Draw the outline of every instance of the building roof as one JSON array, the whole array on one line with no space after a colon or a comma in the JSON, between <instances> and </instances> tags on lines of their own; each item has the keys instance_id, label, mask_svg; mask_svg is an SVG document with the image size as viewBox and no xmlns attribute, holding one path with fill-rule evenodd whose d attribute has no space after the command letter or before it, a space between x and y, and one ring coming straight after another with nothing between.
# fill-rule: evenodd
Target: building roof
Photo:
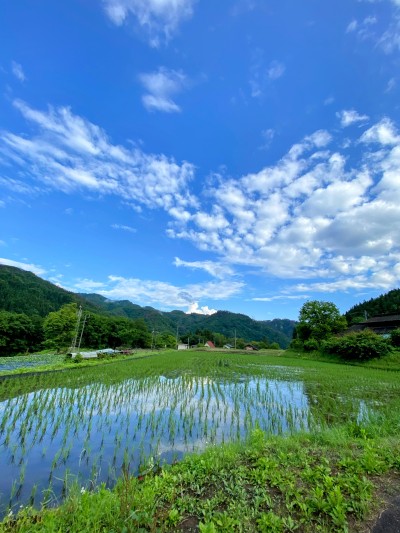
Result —
<instances>
[{"instance_id":1,"label":"building roof","mask_svg":"<svg viewBox=\"0 0 400 533\"><path fill-rule=\"evenodd\" d=\"M379 323L396 322L400 322L400 314L396 314L398 315L393 315L379 316L371 317L360 323L363 324L368 325L372 323Z\"/></svg>"}]
</instances>

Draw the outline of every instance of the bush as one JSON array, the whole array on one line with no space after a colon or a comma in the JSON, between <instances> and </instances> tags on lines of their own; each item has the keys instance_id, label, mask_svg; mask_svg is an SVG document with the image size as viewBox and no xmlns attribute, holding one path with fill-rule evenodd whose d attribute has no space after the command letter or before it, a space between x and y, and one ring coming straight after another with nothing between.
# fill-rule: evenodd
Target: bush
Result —
<instances>
[{"instance_id":1,"label":"bush","mask_svg":"<svg viewBox=\"0 0 400 533\"><path fill-rule=\"evenodd\" d=\"M82 353L77 353L73 359L72 358L72 362L78 364L82 362L83 358L81 354Z\"/></svg>"},{"instance_id":2,"label":"bush","mask_svg":"<svg viewBox=\"0 0 400 533\"><path fill-rule=\"evenodd\" d=\"M305 340L303 345L304 351L309 352L314 351L319 349L319 344L317 340L312 338L307 340Z\"/></svg>"},{"instance_id":3,"label":"bush","mask_svg":"<svg viewBox=\"0 0 400 533\"><path fill-rule=\"evenodd\" d=\"M322 343L322 351L327 354L337 355L345 359L352 360L368 360L374 358L378 358L388 354L391 350L390 344L387 340L370 330L362 330L364 331L351 333L342 337L330 339Z\"/></svg>"},{"instance_id":4,"label":"bush","mask_svg":"<svg viewBox=\"0 0 400 533\"><path fill-rule=\"evenodd\" d=\"M400 328L396 329L391 332L390 341L391 339L391 344L396 347L400 347Z\"/></svg>"},{"instance_id":5,"label":"bush","mask_svg":"<svg viewBox=\"0 0 400 533\"><path fill-rule=\"evenodd\" d=\"M280 345L276 342L272 343L269 347L269 349L275 350L279 350L280 349Z\"/></svg>"},{"instance_id":6,"label":"bush","mask_svg":"<svg viewBox=\"0 0 400 533\"><path fill-rule=\"evenodd\" d=\"M303 350L303 343L301 340L297 339L294 339L290 342L289 347L290 349L295 350Z\"/></svg>"}]
</instances>

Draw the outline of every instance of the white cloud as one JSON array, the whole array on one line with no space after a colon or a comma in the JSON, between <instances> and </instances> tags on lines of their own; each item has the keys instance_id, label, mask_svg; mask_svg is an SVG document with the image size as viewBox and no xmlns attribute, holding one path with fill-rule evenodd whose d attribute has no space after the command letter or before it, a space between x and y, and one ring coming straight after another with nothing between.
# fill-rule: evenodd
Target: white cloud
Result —
<instances>
[{"instance_id":1,"label":"white cloud","mask_svg":"<svg viewBox=\"0 0 400 533\"><path fill-rule=\"evenodd\" d=\"M74 290L77 290L86 292L91 291L89 292L95 291L97 291L96 292L105 287L105 284L101 282L97 282L86 278L85 279L81 279L77 280L74 284Z\"/></svg>"},{"instance_id":2,"label":"white cloud","mask_svg":"<svg viewBox=\"0 0 400 533\"><path fill-rule=\"evenodd\" d=\"M335 141L327 131L320 131L306 137L300 142L292 146L276 164L236 179L217 178L213 186L209 187L200 210L188 219L185 226L171 230L169 236L190 240L201 250L217 253L227 264L251 267L282 279L307 279L309 283L301 285L301 292L335 290L331 280L339 278L341 287L368 288L375 282L381 289L391 289L400 283L399 259L400 255L400 137L394 124L388 119L384 119L366 130L359 139L354 139L353 145L363 145L359 161L353 158L351 167L347 157L340 153L341 138L334 152L328 149ZM323 277L323 283L314 281ZM207 209L208 198L212 198Z\"/></svg>"},{"instance_id":3,"label":"white cloud","mask_svg":"<svg viewBox=\"0 0 400 533\"><path fill-rule=\"evenodd\" d=\"M333 96L330 96L326 98L323 103L325 106L330 105L334 103L335 99Z\"/></svg>"},{"instance_id":4,"label":"white cloud","mask_svg":"<svg viewBox=\"0 0 400 533\"><path fill-rule=\"evenodd\" d=\"M31 263L26 263L12 260L5 258L0 258L0 264L14 267L19 268L23 270L29 271L39 276L44 275L47 271L41 267Z\"/></svg>"},{"instance_id":5,"label":"white cloud","mask_svg":"<svg viewBox=\"0 0 400 533\"><path fill-rule=\"evenodd\" d=\"M358 24L357 20L353 19L348 25L346 31L348 33L350 33L356 30L358 26Z\"/></svg>"},{"instance_id":6,"label":"white cloud","mask_svg":"<svg viewBox=\"0 0 400 533\"><path fill-rule=\"evenodd\" d=\"M207 306L199 307L198 302L195 302L189 306L189 308L186 312L186 314L192 314L192 313L204 315L208 315L208 316L216 313L218 311L214 309L211 309Z\"/></svg>"},{"instance_id":7,"label":"white cloud","mask_svg":"<svg viewBox=\"0 0 400 533\"><path fill-rule=\"evenodd\" d=\"M285 65L281 61L274 60L267 65L264 56L264 52L259 48L257 48L253 51L250 69L250 76L249 83L251 91L251 96L254 98L258 98L262 97L270 85L284 74L286 69Z\"/></svg>"},{"instance_id":8,"label":"white cloud","mask_svg":"<svg viewBox=\"0 0 400 533\"><path fill-rule=\"evenodd\" d=\"M375 143L383 145L394 145L400 143L400 138L393 123L389 118L385 118L364 132L360 139L361 143Z\"/></svg>"},{"instance_id":9,"label":"white cloud","mask_svg":"<svg viewBox=\"0 0 400 533\"><path fill-rule=\"evenodd\" d=\"M275 136L275 130L271 128L270 128L263 130L261 133L263 139L263 143L261 147L259 148L264 149L268 149L272 142Z\"/></svg>"},{"instance_id":10,"label":"white cloud","mask_svg":"<svg viewBox=\"0 0 400 533\"><path fill-rule=\"evenodd\" d=\"M26 77L22 67L20 64L14 61L12 61L12 72L15 77L21 82L24 82L26 79Z\"/></svg>"},{"instance_id":11,"label":"white cloud","mask_svg":"<svg viewBox=\"0 0 400 533\"><path fill-rule=\"evenodd\" d=\"M355 34L359 40L369 40L374 42L376 46L380 47L386 54L397 52L400 50L400 13L398 8L400 7L400 0L391 0L393 7L393 11L389 18L390 22L385 31L382 34L382 30L378 31L377 26L378 19L374 16L368 16L361 21L353 19L347 26L346 32ZM375 3L374 0L369 0L371 3Z\"/></svg>"},{"instance_id":12,"label":"white cloud","mask_svg":"<svg viewBox=\"0 0 400 533\"><path fill-rule=\"evenodd\" d=\"M169 70L164 67L160 67L157 71L149 73L144 73L139 76L140 81L147 92L142 97L142 101L147 110L152 111L160 111L169 113L176 112L180 112L181 108L174 102L173 97L184 89L187 84L187 77L181 71Z\"/></svg>"},{"instance_id":13,"label":"white cloud","mask_svg":"<svg viewBox=\"0 0 400 533\"><path fill-rule=\"evenodd\" d=\"M132 233L136 233L137 230L135 228L125 225L117 224L113 224L110 226L114 229L118 229Z\"/></svg>"},{"instance_id":14,"label":"white cloud","mask_svg":"<svg viewBox=\"0 0 400 533\"><path fill-rule=\"evenodd\" d=\"M0 132L0 149L2 160L16 168L20 182L4 176L1 180L21 195L29 193L33 187L94 195L115 195L124 203L145 209L163 209L171 217L167 233L172 238L190 240L198 249L218 255L219 261L186 261L176 258L176 266L202 270L219 279L206 283L181 287L161 282L112 277L102 290L104 295L111 298L127 298L150 305L188 309L197 303L200 310L204 301L228 298L242 290L243 283L225 278L232 275L234 266L241 266L285 280L306 280L298 291L303 294L312 290L329 291L339 287L344 289L377 287L388 290L400 284L400 135L394 122L387 118L369 126L363 133L349 140L355 149L349 158L340 138L336 139L326 130L319 130L296 143L278 161L256 172L233 178L218 174L212 175L207 181L203 197L194 197L190 188L195 169L188 163L179 164L163 155L145 154L142 150L112 144L104 131L83 118L73 115L68 108L51 108L46 112L36 111L20 101L15 106L33 126L36 133L33 137L19 136L7 131Z\"/></svg>"},{"instance_id":15,"label":"white cloud","mask_svg":"<svg viewBox=\"0 0 400 533\"><path fill-rule=\"evenodd\" d=\"M182 21L191 17L193 13L193 7L196 0L103 0L105 11L107 15L113 23L119 26L123 25L131 16L135 17L137 23L146 33L148 37L150 45L157 48L163 41L168 42L176 32L179 26Z\"/></svg>"},{"instance_id":16,"label":"white cloud","mask_svg":"<svg viewBox=\"0 0 400 533\"><path fill-rule=\"evenodd\" d=\"M128 299L141 305L151 305L163 309L184 309L188 312L201 312L206 315L216 311L198 303L201 301L208 300L225 300L241 292L244 286L243 282L235 281L214 281L206 283L190 284L183 286L177 286L166 282L133 278L126 278L118 276L109 276L107 282L102 283L91 280L79 280L74 286L76 290L90 291L94 289L100 294L112 300Z\"/></svg>"},{"instance_id":17,"label":"white cloud","mask_svg":"<svg viewBox=\"0 0 400 533\"><path fill-rule=\"evenodd\" d=\"M234 271L229 265L223 264L217 262L209 261L194 261L190 262L179 259L181 258L176 257L174 261L174 265L178 267L185 267L191 269L199 270L203 270L212 276L218 278L222 279L233 275Z\"/></svg>"},{"instance_id":18,"label":"white cloud","mask_svg":"<svg viewBox=\"0 0 400 533\"><path fill-rule=\"evenodd\" d=\"M346 29L346 33L355 33L357 37L361 40L370 39L377 39L374 29L374 25L376 25L378 21L376 17L372 16L367 16L362 21L358 21L354 19L349 23Z\"/></svg>"},{"instance_id":19,"label":"white cloud","mask_svg":"<svg viewBox=\"0 0 400 533\"><path fill-rule=\"evenodd\" d=\"M382 35L378 41L378 45L382 47L383 51L388 54L400 51L400 16L397 12L392 18L389 26L385 32Z\"/></svg>"},{"instance_id":20,"label":"white cloud","mask_svg":"<svg viewBox=\"0 0 400 533\"><path fill-rule=\"evenodd\" d=\"M252 301L269 302L279 300L291 300L304 299L304 300L309 298L309 295L292 295L283 294L279 295L275 295L270 297L258 297L252 298Z\"/></svg>"},{"instance_id":21,"label":"white cloud","mask_svg":"<svg viewBox=\"0 0 400 533\"><path fill-rule=\"evenodd\" d=\"M357 123L363 123L369 120L369 118L367 115L359 114L356 110L353 109L349 110L343 110L335 114L340 120L342 127L347 127Z\"/></svg>"},{"instance_id":22,"label":"white cloud","mask_svg":"<svg viewBox=\"0 0 400 533\"><path fill-rule=\"evenodd\" d=\"M68 193L80 191L100 195L114 195L131 204L150 208L181 209L196 205L196 201L189 192L188 185L195 175L193 166L185 162L179 166L174 160L163 155L147 154L137 147L129 148L119 145L112 144L104 131L84 118L74 115L69 108L61 107L40 111L33 109L23 102L17 100L13 103L26 120L31 122L36 131L36 135L30 138L5 131L0 132L0 153L2 159L19 170L20 179L16 180L6 176L0 180L14 192L30 194L35 191L55 189Z\"/></svg>"},{"instance_id":23,"label":"white cloud","mask_svg":"<svg viewBox=\"0 0 400 533\"><path fill-rule=\"evenodd\" d=\"M388 82L385 91L385 93L389 93L390 92L395 88L397 83L395 79L396 78L390 78Z\"/></svg>"},{"instance_id":24,"label":"white cloud","mask_svg":"<svg viewBox=\"0 0 400 533\"><path fill-rule=\"evenodd\" d=\"M273 81L278 79L283 76L284 72L285 72L286 68L284 64L278 61L272 61L270 65L267 72L268 78Z\"/></svg>"}]
</instances>

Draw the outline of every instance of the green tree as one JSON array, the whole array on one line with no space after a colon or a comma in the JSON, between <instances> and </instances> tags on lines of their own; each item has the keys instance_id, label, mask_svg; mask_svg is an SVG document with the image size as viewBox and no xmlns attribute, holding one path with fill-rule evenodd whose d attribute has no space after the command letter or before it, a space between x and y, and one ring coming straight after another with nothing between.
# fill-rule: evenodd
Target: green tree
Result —
<instances>
[{"instance_id":1,"label":"green tree","mask_svg":"<svg viewBox=\"0 0 400 533\"><path fill-rule=\"evenodd\" d=\"M341 315L336 305L330 302L313 300L305 303L300 310L299 319L299 323L296 329L297 338L304 342L310 339L314 339L319 342L335 334L343 332L347 328L347 323L345 317Z\"/></svg>"},{"instance_id":2,"label":"green tree","mask_svg":"<svg viewBox=\"0 0 400 533\"><path fill-rule=\"evenodd\" d=\"M176 348L176 337L166 332L162 332L164 333L158 334L156 335L155 339L155 343L157 348Z\"/></svg>"},{"instance_id":3,"label":"green tree","mask_svg":"<svg viewBox=\"0 0 400 533\"><path fill-rule=\"evenodd\" d=\"M56 312L52 312L48 314L43 323L44 337L45 338L44 345L49 348L54 348L58 350L64 349L71 345L72 340L76 329L77 319L77 304L74 303L63 305L60 310Z\"/></svg>"},{"instance_id":4,"label":"green tree","mask_svg":"<svg viewBox=\"0 0 400 533\"><path fill-rule=\"evenodd\" d=\"M26 314L0 311L0 356L14 355L18 353L24 353L31 349L38 349L42 338L42 326L40 317L29 318Z\"/></svg>"}]
</instances>

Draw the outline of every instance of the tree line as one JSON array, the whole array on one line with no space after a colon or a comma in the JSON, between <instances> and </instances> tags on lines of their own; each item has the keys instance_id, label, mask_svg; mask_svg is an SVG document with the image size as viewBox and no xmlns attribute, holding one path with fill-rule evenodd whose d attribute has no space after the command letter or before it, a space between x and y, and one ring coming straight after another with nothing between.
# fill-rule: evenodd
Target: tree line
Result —
<instances>
[{"instance_id":1,"label":"tree line","mask_svg":"<svg viewBox=\"0 0 400 533\"><path fill-rule=\"evenodd\" d=\"M193 332L182 329L176 336L167 331L159 331L149 328L144 319L131 319L123 317L109 317L93 313L84 313L78 329L78 306L76 302L63 305L58 311L49 312L44 318L37 315L29 316L23 313L0 311L0 356L8 356L49 349L59 352L66 352L71 346L72 340L76 334L79 339L81 347L92 349L113 348L175 348L177 343L182 342L191 346L201 346L210 340L218 347L222 347L228 343L240 349L245 347L246 343L245 339L241 338L228 337L220 333L204 329L197 329ZM252 344L259 348L280 348L277 343L270 343L266 337L261 341L253 341Z\"/></svg>"}]
</instances>

